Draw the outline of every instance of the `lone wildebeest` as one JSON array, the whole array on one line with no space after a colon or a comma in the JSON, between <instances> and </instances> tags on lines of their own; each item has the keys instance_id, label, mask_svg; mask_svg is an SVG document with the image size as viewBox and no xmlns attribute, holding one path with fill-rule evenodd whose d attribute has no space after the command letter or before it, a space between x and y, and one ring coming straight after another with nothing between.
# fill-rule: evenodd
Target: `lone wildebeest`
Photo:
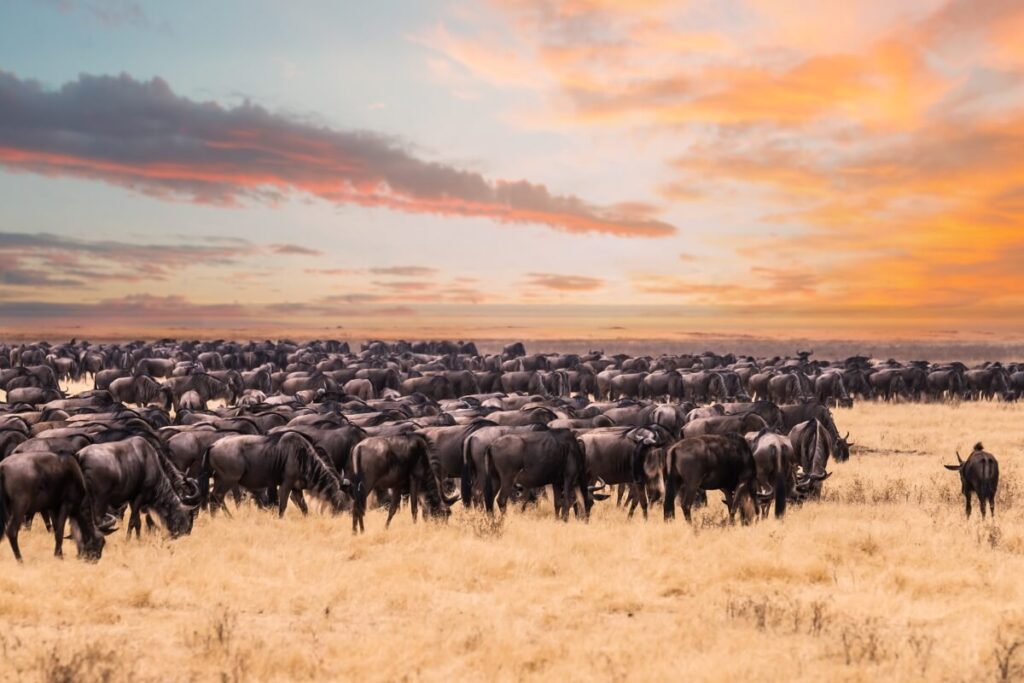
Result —
<instances>
[{"instance_id":1,"label":"lone wildebeest","mask_svg":"<svg viewBox=\"0 0 1024 683\"><path fill-rule=\"evenodd\" d=\"M965 506L967 519L971 514L971 493L977 495L981 509L982 518L986 515L985 504L988 500L990 512L994 517L994 501L997 489L999 475L998 462L993 455L985 451L983 445L979 442L974 446L974 450L967 460L963 460L957 450L958 465L944 465L947 469L959 472L962 484L962 491L965 497Z\"/></svg>"}]
</instances>

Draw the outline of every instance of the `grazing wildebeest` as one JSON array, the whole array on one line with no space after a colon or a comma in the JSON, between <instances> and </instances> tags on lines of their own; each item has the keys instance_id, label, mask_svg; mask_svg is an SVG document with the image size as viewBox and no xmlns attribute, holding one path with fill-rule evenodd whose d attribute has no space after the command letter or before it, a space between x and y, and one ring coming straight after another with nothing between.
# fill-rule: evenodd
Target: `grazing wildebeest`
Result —
<instances>
[{"instance_id":1,"label":"grazing wildebeest","mask_svg":"<svg viewBox=\"0 0 1024 683\"><path fill-rule=\"evenodd\" d=\"M37 512L49 515L55 539L55 556L62 557L65 523L70 520L79 556L92 561L99 560L106 540L94 521L85 479L78 462L74 457L57 455L46 450L12 455L0 463L0 530L4 530L17 560L22 561L18 540L19 528Z\"/></svg>"},{"instance_id":2,"label":"grazing wildebeest","mask_svg":"<svg viewBox=\"0 0 1024 683\"><path fill-rule=\"evenodd\" d=\"M827 471L827 462L835 443L824 424L815 417L810 420L799 424L789 432L789 439L793 449L795 462L801 467L802 471L796 483L796 491L801 495L807 495L815 498L820 497L822 482L831 475Z\"/></svg>"},{"instance_id":3,"label":"grazing wildebeest","mask_svg":"<svg viewBox=\"0 0 1024 683\"><path fill-rule=\"evenodd\" d=\"M479 429L497 426L495 422L481 418L477 418L467 424L448 426L425 427L417 431L427 439L429 455L432 469L438 469L442 479L462 478L464 466L463 457L463 445L466 438Z\"/></svg>"},{"instance_id":4,"label":"grazing wildebeest","mask_svg":"<svg viewBox=\"0 0 1024 683\"><path fill-rule=\"evenodd\" d=\"M89 489L95 520L103 519L109 508L128 504L131 509L128 533L135 529L137 536L141 527L140 515L144 508L155 511L173 538L191 532L194 510L183 505L176 488L191 504L199 497L193 480L184 480L181 475L160 451L144 437L133 436L122 440L86 446L76 454Z\"/></svg>"},{"instance_id":5,"label":"grazing wildebeest","mask_svg":"<svg viewBox=\"0 0 1024 683\"><path fill-rule=\"evenodd\" d=\"M963 373L956 368L946 368L932 371L928 374L926 379L928 394L931 399L938 400L945 398L952 400L958 400L965 397L965 382Z\"/></svg>"},{"instance_id":6,"label":"grazing wildebeest","mask_svg":"<svg viewBox=\"0 0 1024 683\"><path fill-rule=\"evenodd\" d=\"M773 489L775 496L775 515L778 519L784 516L787 497L795 485L794 456L792 444L788 437L765 428L758 432L745 434L745 437L751 449L757 470L757 492L761 494ZM759 498L758 505L761 517L766 517L770 503L769 499Z\"/></svg>"},{"instance_id":7,"label":"grazing wildebeest","mask_svg":"<svg viewBox=\"0 0 1024 683\"><path fill-rule=\"evenodd\" d=\"M230 404L236 400L235 387L230 383L206 373L195 373L189 375L169 378L162 386L169 387L173 395L175 410L179 407L182 396L189 391L195 391L199 396L202 402L208 402L215 399L224 399Z\"/></svg>"},{"instance_id":8,"label":"grazing wildebeest","mask_svg":"<svg viewBox=\"0 0 1024 683\"><path fill-rule=\"evenodd\" d=\"M664 513L666 521L674 518L677 498L681 498L680 504L687 522L692 522L691 510L701 490L720 489L723 493L731 522L738 508L744 525L754 519L756 498L764 497L770 500L774 495L774 491L758 494L757 468L749 446L745 439L738 434L722 435L702 435L684 439L671 446L666 453Z\"/></svg>"},{"instance_id":9,"label":"grazing wildebeest","mask_svg":"<svg viewBox=\"0 0 1024 683\"><path fill-rule=\"evenodd\" d=\"M486 426L474 431L463 440L462 447L463 468L460 477L461 497L465 506L479 505L483 499L483 477L479 475L485 471L484 458L487 447L495 440L501 436L518 431L534 431L547 429L544 424L536 423L522 426ZM497 489L497 482L492 482L492 487Z\"/></svg>"},{"instance_id":10,"label":"grazing wildebeest","mask_svg":"<svg viewBox=\"0 0 1024 683\"><path fill-rule=\"evenodd\" d=\"M137 375L129 377L123 377L113 380L107 388L115 402L126 404L146 405L161 397L164 409L169 410L174 399L170 389L162 385L151 377L144 375Z\"/></svg>"},{"instance_id":11,"label":"grazing wildebeest","mask_svg":"<svg viewBox=\"0 0 1024 683\"><path fill-rule=\"evenodd\" d=\"M994 516L994 502L998 485L999 471L997 459L991 454L985 451L983 445L979 442L974 447L973 451L965 462L957 451L958 465L944 465L947 469L959 472L962 484L962 489L965 499L965 507L967 519L971 514L971 494L978 496L982 517L986 516L985 505L988 501L990 513Z\"/></svg>"},{"instance_id":12,"label":"grazing wildebeest","mask_svg":"<svg viewBox=\"0 0 1024 683\"><path fill-rule=\"evenodd\" d=\"M662 440L656 431L642 427L615 427L602 429L594 429L580 435L578 439L584 450L588 480L593 481L597 480L610 485L631 484L635 501L641 506L644 519L648 514L648 490L660 487L660 468L646 468L648 456L651 449L661 444ZM634 504L628 513L631 518L635 509Z\"/></svg>"},{"instance_id":13,"label":"grazing wildebeest","mask_svg":"<svg viewBox=\"0 0 1024 683\"><path fill-rule=\"evenodd\" d=\"M447 513L447 507L458 500L458 496L445 496L439 469L432 468L429 455L429 441L423 434L411 433L369 437L356 444L351 453L352 464L351 481L353 496L353 533L365 531L364 521L369 491L380 493L389 490L389 509L386 524L387 528L399 508L402 495L408 493L414 523L417 517L420 493L424 495L427 510L434 516L441 516Z\"/></svg>"},{"instance_id":14,"label":"grazing wildebeest","mask_svg":"<svg viewBox=\"0 0 1024 683\"><path fill-rule=\"evenodd\" d=\"M592 491L599 487L587 489L586 466L583 448L571 430L555 430L511 433L495 439L486 450L483 494L485 510L493 514L495 495L493 481L498 483L497 500L499 509L504 513L508 499L517 499L523 491L552 485L554 493L555 513L567 522L569 507L576 507L577 514L587 519L593 502Z\"/></svg>"},{"instance_id":15,"label":"grazing wildebeest","mask_svg":"<svg viewBox=\"0 0 1024 683\"><path fill-rule=\"evenodd\" d=\"M832 401L838 406L850 406L852 402L846 388L842 373L838 370L832 370L824 373L815 378L814 383L815 398L822 404L828 406Z\"/></svg>"},{"instance_id":16,"label":"grazing wildebeest","mask_svg":"<svg viewBox=\"0 0 1024 683\"><path fill-rule=\"evenodd\" d=\"M292 493L308 490L331 505L333 511L337 513L349 506L341 488L347 485L317 451L310 439L299 431L287 430L264 436L242 435L218 440L209 447L203 457L198 488L204 497L208 495L210 475L214 481L210 504L211 515L218 506L224 508L224 495L239 486L253 492L269 489L277 489L279 518L283 516Z\"/></svg>"}]
</instances>

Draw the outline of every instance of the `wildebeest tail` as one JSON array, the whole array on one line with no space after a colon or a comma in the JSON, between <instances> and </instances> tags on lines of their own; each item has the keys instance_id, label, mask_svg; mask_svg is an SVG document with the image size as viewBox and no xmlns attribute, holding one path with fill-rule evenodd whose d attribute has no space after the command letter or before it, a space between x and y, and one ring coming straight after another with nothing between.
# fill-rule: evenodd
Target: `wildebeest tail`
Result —
<instances>
[{"instance_id":1,"label":"wildebeest tail","mask_svg":"<svg viewBox=\"0 0 1024 683\"><path fill-rule=\"evenodd\" d=\"M492 479L494 471L493 457L491 450L491 445L488 445L484 452L483 493L485 509L489 513L493 513L494 493Z\"/></svg>"},{"instance_id":2,"label":"wildebeest tail","mask_svg":"<svg viewBox=\"0 0 1024 683\"><path fill-rule=\"evenodd\" d=\"M351 483L353 502L353 513L360 515L365 514L366 507L367 493L365 487L365 479L363 474L362 461L361 444L357 444L353 447L352 454L352 472Z\"/></svg>"},{"instance_id":3,"label":"wildebeest tail","mask_svg":"<svg viewBox=\"0 0 1024 683\"><path fill-rule=\"evenodd\" d=\"M197 483L200 495L200 503L203 508L208 507L209 491L209 483L211 471L209 460L209 453L213 446L212 444L204 450L201 460L200 468L197 479Z\"/></svg>"},{"instance_id":4,"label":"wildebeest tail","mask_svg":"<svg viewBox=\"0 0 1024 683\"><path fill-rule=\"evenodd\" d=\"M470 452L471 446L472 435L469 435L463 440L461 449L462 453L462 466L460 474L460 482L461 496L464 506L468 508L472 506L472 491L475 478L475 463L473 463Z\"/></svg>"},{"instance_id":5,"label":"wildebeest tail","mask_svg":"<svg viewBox=\"0 0 1024 683\"><path fill-rule=\"evenodd\" d=\"M784 449L780 448L777 444L771 444L771 448L775 465L775 479L774 483L775 509L775 514L776 518L784 518L788 489L788 484L784 459L785 457Z\"/></svg>"},{"instance_id":6,"label":"wildebeest tail","mask_svg":"<svg viewBox=\"0 0 1024 683\"><path fill-rule=\"evenodd\" d=\"M676 494L675 469L674 463L675 455L675 448L670 448L666 455L664 476L665 486L664 512L666 517L670 516L674 510Z\"/></svg>"}]
</instances>

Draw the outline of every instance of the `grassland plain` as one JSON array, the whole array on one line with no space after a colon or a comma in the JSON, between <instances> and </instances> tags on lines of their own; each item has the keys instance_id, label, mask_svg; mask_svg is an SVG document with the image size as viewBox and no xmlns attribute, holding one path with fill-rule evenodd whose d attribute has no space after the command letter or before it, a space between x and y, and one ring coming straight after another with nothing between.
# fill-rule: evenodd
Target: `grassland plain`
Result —
<instances>
[{"instance_id":1,"label":"grassland plain","mask_svg":"<svg viewBox=\"0 0 1024 683\"><path fill-rule=\"evenodd\" d=\"M997 404L895 405L864 403L837 413L837 421L858 445L849 463L835 465L822 502L791 509L782 523L772 519L750 527L728 526L717 494L689 528L683 521L629 519L609 501L598 505L591 524L555 522L548 503L493 524L458 507L447 524L412 524L406 509L387 532L382 512L368 515L366 535L353 538L348 520L314 512L304 519L291 507L285 520L244 506L231 517L200 517L191 537L170 542L157 533L129 543L120 532L111 537L99 565L52 558L52 538L39 526L21 536L26 563L17 567L5 542L0 548L0 679L57 681L120 680L518 680L527 678L573 680L929 680L952 681L1013 680L1024 676L1024 496L1020 461L1024 450L1024 406ZM965 520L957 475L941 468L980 439L1000 460L1002 475L996 521Z\"/></svg>"}]
</instances>

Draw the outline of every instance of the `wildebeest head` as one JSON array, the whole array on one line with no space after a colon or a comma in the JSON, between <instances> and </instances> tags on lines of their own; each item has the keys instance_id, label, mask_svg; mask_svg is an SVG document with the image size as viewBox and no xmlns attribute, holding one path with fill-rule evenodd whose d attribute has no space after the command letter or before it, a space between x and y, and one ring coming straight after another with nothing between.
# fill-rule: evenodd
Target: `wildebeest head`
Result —
<instances>
[{"instance_id":1,"label":"wildebeest head","mask_svg":"<svg viewBox=\"0 0 1024 683\"><path fill-rule=\"evenodd\" d=\"M836 461L843 462L848 460L850 456L850 449L854 444L848 441L849 435L848 431L845 436L835 439L833 446L834 451L833 455Z\"/></svg>"},{"instance_id":2,"label":"wildebeest head","mask_svg":"<svg viewBox=\"0 0 1024 683\"><path fill-rule=\"evenodd\" d=\"M100 561L105 542L105 536L117 530L114 518L110 514L104 519L105 525L94 525L91 519L83 519L81 526L76 518L69 519L70 525L71 537L76 544L78 555L81 559L92 562Z\"/></svg>"}]
</instances>

